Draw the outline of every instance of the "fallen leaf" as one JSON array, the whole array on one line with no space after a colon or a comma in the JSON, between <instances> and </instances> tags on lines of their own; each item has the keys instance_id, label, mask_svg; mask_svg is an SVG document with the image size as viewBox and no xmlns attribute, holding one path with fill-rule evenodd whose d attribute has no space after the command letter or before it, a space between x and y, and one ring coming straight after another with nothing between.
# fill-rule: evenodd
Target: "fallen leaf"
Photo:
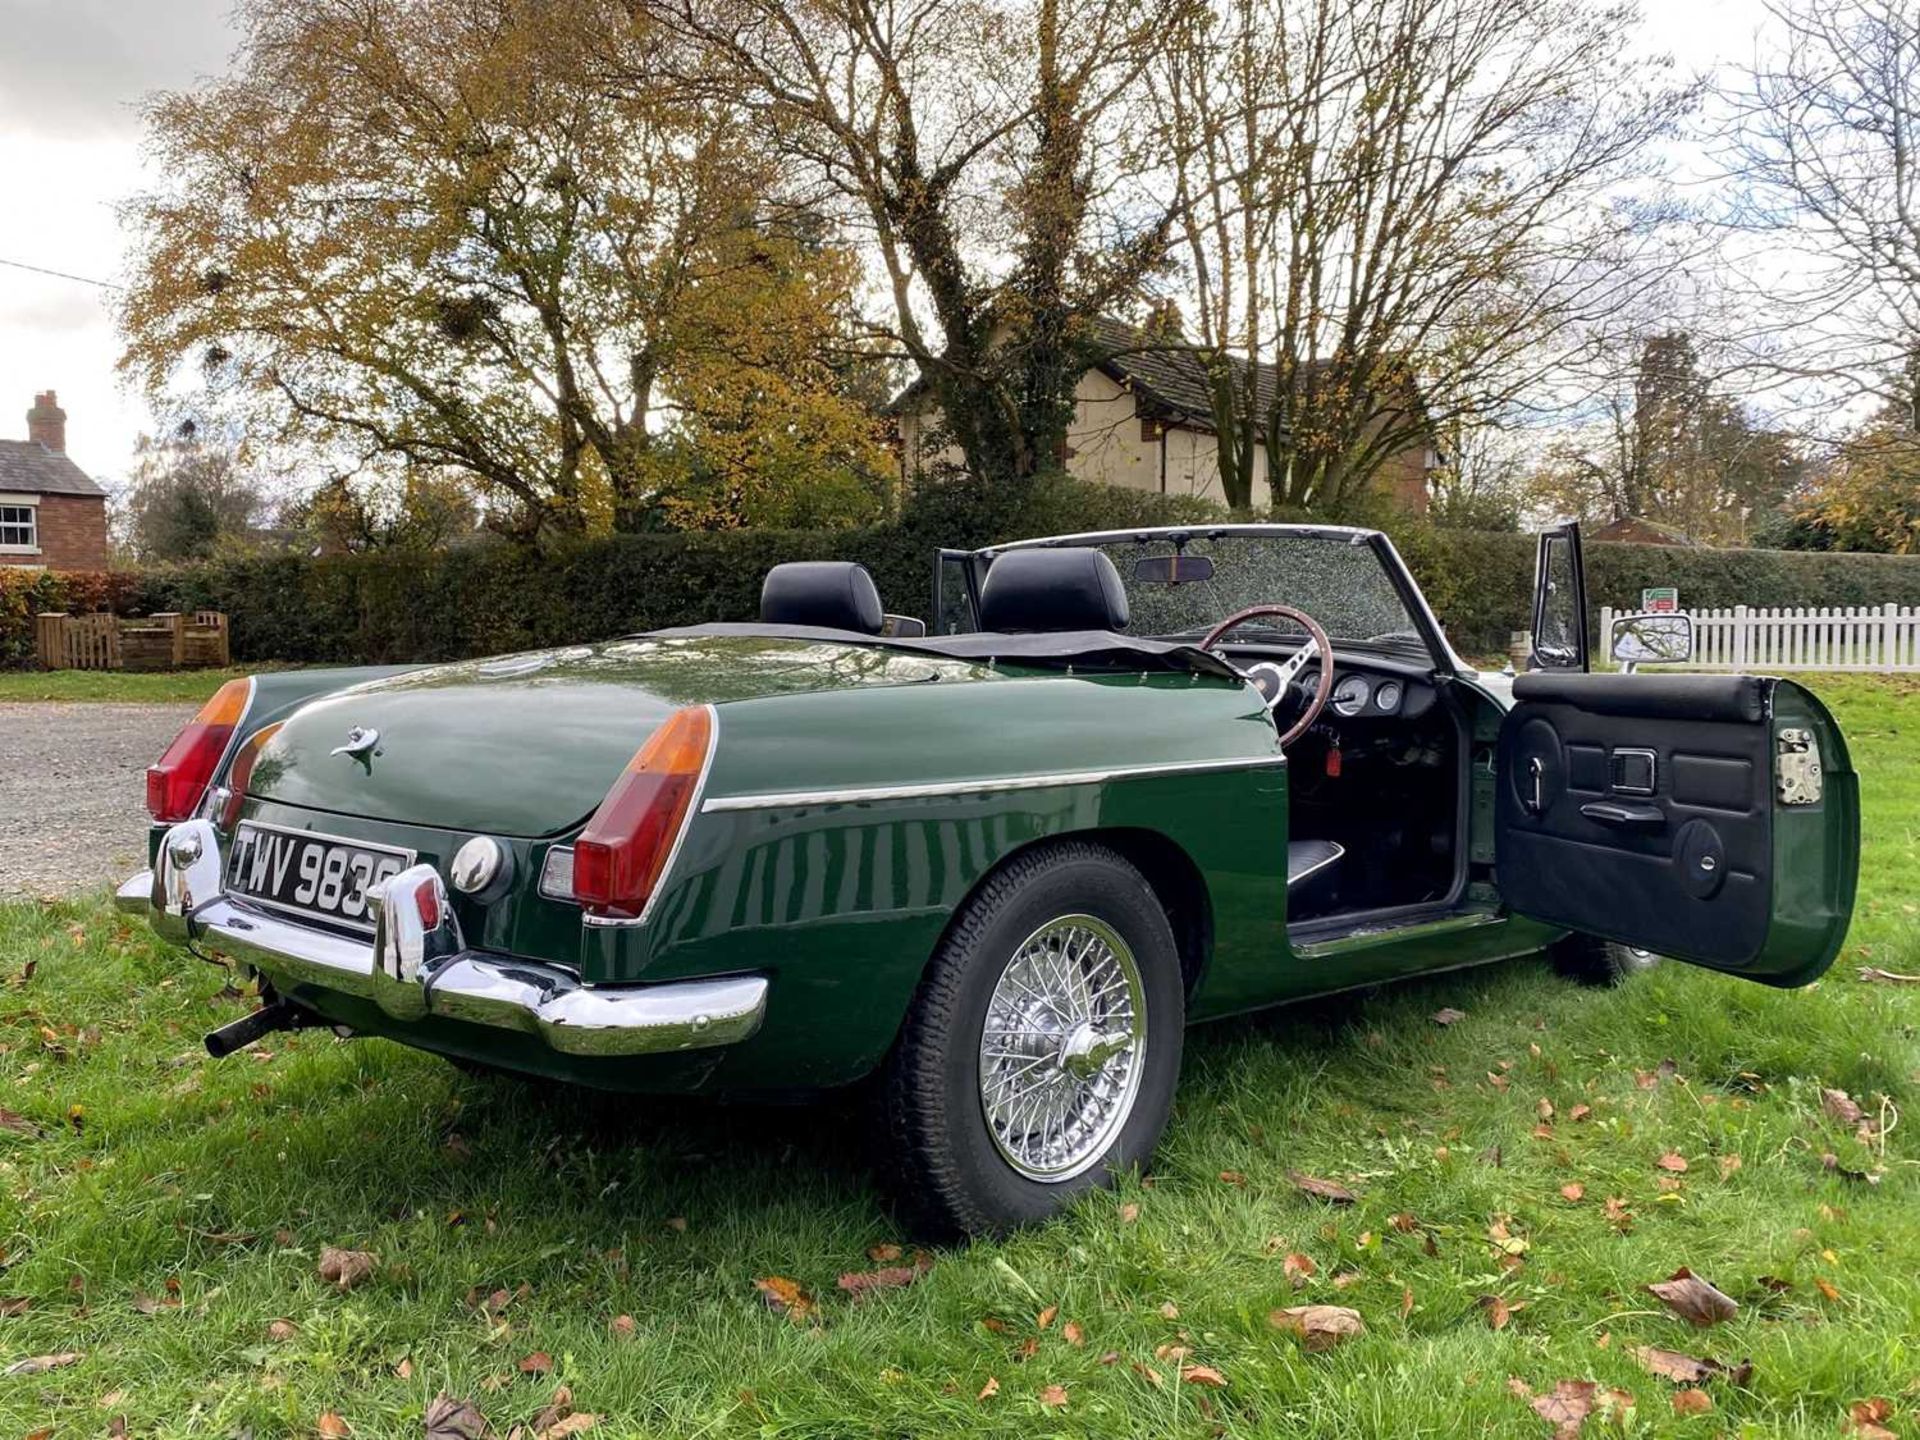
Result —
<instances>
[{"instance_id":1,"label":"fallen leaf","mask_svg":"<svg viewBox=\"0 0 1920 1440\"><path fill-rule=\"evenodd\" d=\"M1503 1330L1508 1325L1513 1314L1527 1305L1525 1301L1509 1302L1505 1297L1493 1294L1486 1294L1479 1297L1478 1301L1489 1327L1496 1331Z\"/></svg>"},{"instance_id":2,"label":"fallen leaf","mask_svg":"<svg viewBox=\"0 0 1920 1440\"><path fill-rule=\"evenodd\" d=\"M1100 1357L1098 1363L1104 1366L1110 1366L1118 1362L1121 1357L1118 1351L1106 1351Z\"/></svg>"},{"instance_id":3,"label":"fallen leaf","mask_svg":"<svg viewBox=\"0 0 1920 1440\"><path fill-rule=\"evenodd\" d=\"M1633 1217L1624 1200L1620 1197L1609 1197L1605 1203L1604 1210L1606 1219L1619 1230L1624 1232L1631 1228Z\"/></svg>"},{"instance_id":4,"label":"fallen leaf","mask_svg":"<svg viewBox=\"0 0 1920 1440\"><path fill-rule=\"evenodd\" d=\"M1132 1370L1156 1389L1164 1388L1164 1379L1158 1371L1140 1362L1136 1361L1131 1364Z\"/></svg>"},{"instance_id":5,"label":"fallen leaf","mask_svg":"<svg viewBox=\"0 0 1920 1440\"><path fill-rule=\"evenodd\" d=\"M536 1351L522 1358L518 1363L520 1373L532 1375L543 1375L552 1371L553 1363L550 1353L542 1351Z\"/></svg>"},{"instance_id":6,"label":"fallen leaf","mask_svg":"<svg viewBox=\"0 0 1920 1440\"><path fill-rule=\"evenodd\" d=\"M1182 1368L1179 1373L1181 1380L1185 1383L1218 1389L1226 1387L1227 1381L1224 1375L1216 1368L1204 1365L1190 1365Z\"/></svg>"},{"instance_id":7,"label":"fallen leaf","mask_svg":"<svg viewBox=\"0 0 1920 1440\"><path fill-rule=\"evenodd\" d=\"M1682 1415L1694 1415L1708 1413L1714 1408L1712 1398L1704 1391L1693 1387L1677 1391L1672 1398L1672 1405L1675 1412Z\"/></svg>"},{"instance_id":8,"label":"fallen leaf","mask_svg":"<svg viewBox=\"0 0 1920 1440\"><path fill-rule=\"evenodd\" d=\"M1434 1023L1443 1027L1451 1026L1460 1020L1466 1018L1466 1012L1450 1007L1445 1007L1435 1012L1431 1017Z\"/></svg>"},{"instance_id":9,"label":"fallen leaf","mask_svg":"<svg viewBox=\"0 0 1920 1440\"><path fill-rule=\"evenodd\" d=\"M1048 1329L1058 1314L1058 1305L1049 1305L1042 1310L1036 1318L1036 1328L1043 1330Z\"/></svg>"},{"instance_id":10,"label":"fallen leaf","mask_svg":"<svg viewBox=\"0 0 1920 1440\"><path fill-rule=\"evenodd\" d=\"M1415 1306L1415 1296L1411 1287L1404 1287L1400 1307L1400 1315L1403 1321L1410 1316Z\"/></svg>"},{"instance_id":11,"label":"fallen leaf","mask_svg":"<svg viewBox=\"0 0 1920 1440\"><path fill-rule=\"evenodd\" d=\"M1504 1092L1509 1089L1511 1082L1510 1077L1503 1073L1491 1071L1485 1073L1487 1080L1497 1090Z\"/></svg>"},{"instance_id":12,"label":"fallen leaf","mask_svg":"<svg viewBox=\"0 0 1920 1440\"><path fill-rule=\"evenodd\" d=\"M850 1272L841 1275L837 1282L838 1288L847 1293L857 1302L880 1290L903 1287L911 1284L924 1272L916 1267L892 1266L869 1272Z\"/></svg>"},{"instance_id":13,"label":"fallen leaf","mask_svg":"<svg viewBox=\"0 0 1920 1440\"><path fill-rule=\"evenodd\" d=\"M351 1433L350 1428L343 1418L333 1411L326 1411L319 1416L315 1423L315 1433L323 1440L345 1440Z\"/></svg>"},{"instance_id":14,"label":"fallen leaf","mask_svg":"<svg viewBox=\"0 0 1920 1440\"><path fill-rule=\"evenodd\" d=\"M1873 983L1883 983L1900 985L1907 984L1920 984L1920 975L1901 974L1870 966L1858 967L1857 976L1862 981Z\"/></svg>"},{"instance_id":15,"label":"fallen leaf","mask_svg":"<svg viewBox=\"0 0 1920 1440\"><path fill-rule=\"evenodd\" d=\"M1738 1311L1737 1303L1707 1282L1695 1277L1689 1269L1682 1267L1667 1280L1649 1285L1648 1290L1682 1317L1699 1326L1708 1326L1732 1318Z\"/></svg>"},{"instance_id":16,"label":"fallen leaf","mask_svg":"<svg viewBox=\"0 0 1920 1440\"><path fill-rule=\"evenodd\" d=\"M553 1424L535 1432L534 1440L562 1440L594 1428L598 1421L598 1415L581 1412L569 1415Z\"/></svg>"},{"instance_id":17,"label":"fallen leaf","mask_svg":"<svg viewBox=\"0 0 1920 1440\"><path fill-rule=\"evenodd\" d=\"M1727 1154L1719 1157L1718 1163L1720 1174L1723 1180L1742 1168L1742 1157L1737 1154Z\"/></svg>"},{"instance_id":18,"label":"fallen leaf","mask_svg":"<svg viewBox=\"0 0 1920 1440\"><path fill-rule=\"evenodd\" d=\"M1688 1169L1688 1162L1682 1156L1675 1152L1668 1152L1660 1157L1656 1163L1659 1168L1674 1173L1685 1173Z\"/></svg>"},{"instance_id":19,"label":"fallen leaf","mask_svg":"<svg viewBox=\"0 0 1920 1440\"><path fill-rule=\"evenodd\" d=\"M610 1329L618 1337L623 1339L630 1338L634 1335L637 1329L637 1324L631 1315L624 1313L613 1318L610 1322Z\"/></svg>"},{"instance_id":20,"label":"fallen leaf","mask_svg":"<svg viewBox=\"0 0 1920 1440\"><path fill-rule=\"evenodd\" d=\"M688 1227L688 1222L684 1216L674 1216L667 1219L666 1226L677 1233L685 1233Z\"/></svg>"},{"instance_id":21,"label":"fallen leaf","mask_svg":"<svg viewBox=\"0 0 1920 1440\"><path fill-rule=\"evenodd\" d=\"M1584 1421L1593 1412L1596 1383L1589 1381L1560 1380L1551 1394L1538 1396L1531 1401L1531 1407L1540 1418L1554 1427L1555 1440L1575 1440Z\"/></svg>"},{"instance_id":22,"label":"fallen leaf","mask_svg":"<svg viewBox=\"0 0 1920 1440\"><path fill-rule=\"evenodd\" d=\"M1292 1184L1304 1193L1337 1204L1354 1204L1358 1199L1353 1192L1338 1183L1300 1173L1296 1171L1288 1171L1288 1177Z\"/></svg>"},{"instance_id":23,"label":"fallen leaf","mask_svg":"<svg viewBox=\"0 0 1920 1440\"><path fill-rule=\"evenodd\" d=\"M1077 1347L1083 1346L1085 1342L1083 1327L1077 1322L1069 1321L1063 1324L1062 1331L1063 1338L1071 1345Z\"/></svg>"},{"instance_id":24,"label":"fallen leaf","mask_svg":"<svg viewBox=\"0 0 1920 1440\"><path fill-rule=\"evenodd\" d=\"M1841 1297L1839 1290L1829 1281L1823 1277L1816 1276L1813 1282L1815 1286L1826 1299L1831 1302L1838 1302Z\"/></svg>"},{"instance_id":25,"label":"fallen leaf","mask_svg":"<svg viewBox=\"0 0 1920 1440\"><path fill-rule=\"evenodd\" d=\"M10 1364L1 1374L12 1376L40 1374L54 1369L67 1367L77 1363L84 1358L83 1352L67 1351L27 1358Z\"/></svg>"},{"instance_id":26,"label":"fallen leaf","mask_svg":"<svg viewBox=\"0 0 1920 1440\"><path fill-rule=\"evenodd\" d=\"M1638 1347L1630 1352L1639 1363L1653 1374L1688 1385L1697 1384L1715 1376L1724 1375L1737 1385L1744 1385L1751 1378L1753 1367L1748 1360L1731 1367L1714 1360L1654 1347Z\"/></svg>"},{"instance_id":27,"label":"fallen leaf","mask_svg":"<svg viewBox=\"0 0 1920 1440\"><path fill-rule=\"evenodd\" d=\"M321 1278L335 1285L343 1292L371 1276L377 1264L377 1256L371 1252L343 1249L329 1246L322 1249L318 1264L318 1272Z\"/></svg>"},{"instance_id":28,"label":"fallen leaf","mask_svg":"<svg viewBox=\"0 0 1920 1440\"><path fill-rule=\"evenodd\" d=\"M4 1107L0 1107L0 1128L36 1137L43 1135L41 1127L25 1117Z\"/></svg>"},{"instance_id":29,"label":"fallen leaf","mask_svg":"<svg viewBox=\"0 0 1920 1440\"><path fill-rule=\"evenodd\" d=\"M996 1377L990 1375L976 1396L977 1402L984 1402L997 1394L1000 1388L1000 1383Z\"/></svg>"},{"instance_id":30,"label":"fallen leaf","mask_svg":"<svg viewBox=\"0 0 1920 1440\"><path fill-rule=\"evenodd\" d=\"M867 1252L869 1258L877 1264L885 1265L898 1261L902 1255L902 1249L898 1244L882 1243L869 1248Z\"/></svg>"},{"instance_id":31,"label":"fallen leaf","mask_svg":"<svg viewBox=\"0 0 1920 1440\"><path fill-rule=\"evenodd\" d=\"M1848 1419L1845 1428L1847 1432L1864 1440L1897 1440L1896 1434L1883 1423L1893 1416L1893 1403L1882 1396L1869 1399L1852 1402L1848 1408Z\"/></svg>"},{"instance_id":32,"label":"fallen leaf","mask_svg":"<svg viewBox=\"0 0 1920 1440\"><path fill-rule=\"evenodd\" d=\"M1140 1213L1140 1206L1136 1203L1129 1202L1120 1206L1119 1215L1122 1223L1131 1224L1138 1220Z\"/></svg>"},{"instance_id":33,"label":"fallen leaf","mask_svg":"<svg viewBox=\"0 0 1920 1440\"><path fill-rule=\"evenodd\" d=\"M1046 1408L1060 1408L1066 1406L1068 1402L1068 1394L1064 1386L1057 1384L1050 1384L1039 1393L1039 1402Z\"/></svg>"},{"instance_id":34,"label":"fallen leaf","mask_svg":"<svg viewBox=\"0 0 1920 1440\"><path fill-rule=\"evenodd\" d=\"M1166 1342L1157 1346L1154 1351L1154 1359L1161 1360L1184 1361L1191 1353L1188 1346L1171 1342Z\"/></svg>"},{"instance_id":35,"label":"fallen leaf","mask_svg":"<svg viewBox=\"0 0 1920 1440\"><path fill-rule=\"evenodd\" d=\"M1409 1212L1400 1212L1391 1216L1389 1222L1393 1229L1401 1233L1410 1233L1416 1230L1419 1225L1417 1218Z\"/></svg>"},{"instance_id":36,"label":"fallen leaf","mask_svg":"<svg viewBox=\"0 0 1920 1440\"><path fill-rule=\"evenodd\" d=\"M1038 1351L1038 1342L1035 1337L1029 1336L1016 1348L1015 1357L1021 1364L1033 1357Z\"/></svg>"},{"instance_id":37,"label":"fallen leaf","mask_svg":"<svg viewBox=\"0 0 1920 1440\"><path fill-rule=\"evenodd\" d=\"M0 1317L15 1317L26 1312L32 1306L32 1298L27 1296L0 1297Z\"/></svg>"},{"instance_id":38,"label":"fallen leaf","mask_svg":"<svg viewBox=\"0 0 1920 1440\"><path fill-rule=\"evenodd\" d=\"M1164 1302L1159 1308L1159 1312L1164 1319L1173 1320L1179 1318L1179 1310L1173 1301Z\"/></svg>"},{"instance_id":39,"label":"fallen leaf","mask_svg":"<svg viewBox=\"0 0 1920 1440\"><path fill-rule=\"evenodd\" d=\"M1821 1091L1822 1107L1829 1116L1845 1125L1852 1126L1860 1124L1865 1118L1865 1112L1844 1090L1826 1088Z\"/></svg>"},{"instance_id":40,"label":"fallen leaf","mask_svg":"<svg viewBox=\"0 0 1920 1440\"><path fill-rule=\"evenodd\" d=\"M1584 1186L1575 1182L1561 1186L1559 1193L1567 1201L1576 1203L1584 1199Z\"/></svg>"},{"instance_id":41,"label":"fallen leaf","mask_svg":"<svg viewBox=\"0 0 1920 1440\"><path fill-rule=\"evenodd\" d=\"M403 1357L395 1368L395 1377L405 1380L409 1380L413 1377L414 1369L410 1357Z\"/></svg>"},{"instance_id":42,"label":"fallen leaf","mask_svg":"<svg viewBox=\"0 0 1920 1440\"><path fill-rule=\"evenodd\" d=\"M270 1323L267 1330L269 1339L277 1342L281 1342L294 1338L298 1332L297 1326L291 1321L284 1319L278 1319Z\"/></svg>"},{"instance_id":43,"label":"fallen leaf","mask_svg":"<svg viewBox=\"0 0 1920 1440\"><path fill-rule=\"evenodd\" d=\"M814 1302L800 1287L796 1281L782 1276L770 1276L757 1279L753 1282L767 1306L777 1314L783 1314L796 1323L806 1320L815 1310Z\"/></svg>"},{"instance_id":44,"label":"fallen leaf","mask_svg":"<svg viewBox=\"0 0 1920 1440\"><path fill-rule=\"evenodd\" d=\"M1291 1252L1283 1259L1283 1272L1294 1288L1302 1288L1317 1272L1317 1266L1310 1256L1298 1252Z\"/></svg>"},{"instance_id":45,"label":"fallen leaf","mask_svg":"<svg viewBox=\"0 0 1920 1440\"><path fill-rule=\"evenodd\" d=\"M1536 1115L1542 1121L1550 1121L1554 1118L1555 1112L1554 1107L1549 1099L1542 1097L1536 1103Z\"/></svg>"},{"instance_id":46,"label":"fallen leaf","mask_svg":"<svg viewBox=\"0 0 1920 1440\"><path fill-rule=\"evenodd\" d=\"M1219 1180L1224 1183L1240 1187L1245 1187L1247 1183L1247 1176L1242 1172L1230 1170L1224 1170L1219 1173Z\"/></svg>"},{"instance_id":47,"label":"fallen leaf","mask_svg":"<svg viewBox=\"0 0 1920 1440\"><path fill-rule=\"evenodd\" d=\"M150 1296L142 1292L135 1292L132 1302L133 1308L139 1313L150 1316L179 1308L181 1301L173 1296L158 1297Z\"/></svg>"},{"instance_id":48,"label":"fallen leaf","mask_svg":"<svg viewBox=\"0 0 1920 1440\"><path fill-rule=\"evenodd\" d=\"M1346 1340L1366 1333L1364 1323L1358 1312L1346 1307L1326 1305L1304 1305L1270 1311L1269 1320L1275 1327L1296 1333L1308 1352L1324 1352Z\"/></svg>"},{"instance_id":49,"label":"fallen leaf","mask_svg":"<svg viewBox=\"0 0 1920 1440\"><path fill-rule=\"evenodd\" d=\"M1568 1113L1569 1118L1577 1123L1587 1120L1591 1115L1591 1107L1584 1103L1579 1103L1572 1106Z\"/></svg>"}]
</instances>

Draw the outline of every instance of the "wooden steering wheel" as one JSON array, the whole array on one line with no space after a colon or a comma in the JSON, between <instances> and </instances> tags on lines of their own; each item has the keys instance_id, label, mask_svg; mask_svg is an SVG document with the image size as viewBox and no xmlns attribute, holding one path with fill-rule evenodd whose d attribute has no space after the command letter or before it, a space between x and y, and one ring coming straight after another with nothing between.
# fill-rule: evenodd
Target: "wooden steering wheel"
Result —
<instances>
[{"instance_id":1,"label":"wooden steering wheel","mask_svg":"<svg viewBox=\"0 0 1920 1440\"><path fill-rule=\"evenodd\" d=\"M1319 662L1317 687L1298 719L1278 737L1283 750L1305 733L1323 711L1333 687L1334 663L1331 642L1323 627L1303 610L1285 604L1267 604L1248 607L1219 622L1200 642L1200 649L1211 651L1229 633L1251 619L1265 615L1289 619L1308 632L1309 637L1283 664L1262 663L1245 674L1261 693L1271 714L1281 705L1292 692L1293 681L1308 664L1317 658Z\"/></svg>"}]
</instances>

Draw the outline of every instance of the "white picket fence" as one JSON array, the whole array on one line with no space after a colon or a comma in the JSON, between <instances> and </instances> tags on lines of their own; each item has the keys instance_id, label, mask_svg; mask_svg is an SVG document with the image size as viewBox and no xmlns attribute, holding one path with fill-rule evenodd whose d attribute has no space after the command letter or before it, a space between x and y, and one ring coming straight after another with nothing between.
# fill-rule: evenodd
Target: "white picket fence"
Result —
<instances>
[{"instance_id":1,"label":"white picket fence","mask_svg":"<svg viewBox=\"0 0 1920 1440\"><path fill-rule=\"evenodd\" d=\"M1692 667L1741 671L1757 670L1920 671L1920 609L1889 604L1876 607L1787 608L1736 606L1730 609L1690 610L1696 639ZM1616 614L1630 613L1602 607L1600 633L1604 648Z\"/></svg>"}]
</instances>

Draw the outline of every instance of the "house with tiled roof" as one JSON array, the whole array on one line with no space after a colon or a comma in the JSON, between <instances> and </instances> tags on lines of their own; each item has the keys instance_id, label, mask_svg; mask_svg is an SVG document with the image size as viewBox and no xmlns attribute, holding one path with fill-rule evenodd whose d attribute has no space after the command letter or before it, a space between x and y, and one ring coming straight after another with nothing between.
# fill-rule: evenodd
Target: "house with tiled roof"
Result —
<instances>
[{"instance_id":1,"label":"house with tiled roof","mask_svg":"<svg viewBox=\"0 0 1920 1440\"><path fill-rule=\"evenodd\" d=\"M1151 491L1223 500L1206 357L1192 349L1150 348L1139 330L1117 321L1094 321L1098 349L1107 355L1080 376L1063 461L1067 472L1081 479ZM905 479L943 467L963 468L964 456L939 441L940 414L929 388L916 381L891 402ZM1421 442L1389 458L1378 483L1402 505L1419 513L1427 510L1429 472L1442 462L1436 446ZM1253 507L1259 511L1270 503L1265 445L1259 443L1254 458ZM1258 377L1262 410L1273 398L1272 369L1263 367ZM1243 376L1247 361L1229 355L1228 361Z\"/></svg>"},{"instance_id":2,"label":"house with tiled roof","mask_svg":"<svg viewBox=\"0 0 1920 1440\"><path fill-rule=\"evenodd\" d=\"M0 565L75 570L105 570L108 563L106 492L66 455L66 412L59 407L54 390L35 395L33 407L27 412L28 438L24 440L0 439Z\"/></svg>"}]
</instances>

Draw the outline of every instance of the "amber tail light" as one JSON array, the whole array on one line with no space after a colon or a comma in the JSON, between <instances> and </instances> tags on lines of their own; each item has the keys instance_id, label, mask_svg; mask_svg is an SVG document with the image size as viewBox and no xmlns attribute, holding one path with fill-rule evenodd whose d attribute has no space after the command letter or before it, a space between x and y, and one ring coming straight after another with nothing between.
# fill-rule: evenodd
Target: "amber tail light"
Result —
<instances>
[{"instance_id":1,"label":"amber tail light","mask_svg":"<svg viewBox=\"0 0 1920 1440\"><path fill-rule=\"evenodd\" d=\"M156 822L169 824L190 818L199 805L251 697L253 683L245 678L226 682L179 733L158 762L146 771L147 810Z\"/></svg>"},{"instance_id":2,"label":"amber tail light","mask_svg":"<svg viewBox=\"0 0 1920 1440\"><path fill-rule=\"evenodd\" d=\"M638 918L661 878L676 840L685 823L712 745L713 720L709 706L679 709L642 745L588 822L574 846L573 892L591 914L617 919Z\"/></svg>"}]
</instances>

